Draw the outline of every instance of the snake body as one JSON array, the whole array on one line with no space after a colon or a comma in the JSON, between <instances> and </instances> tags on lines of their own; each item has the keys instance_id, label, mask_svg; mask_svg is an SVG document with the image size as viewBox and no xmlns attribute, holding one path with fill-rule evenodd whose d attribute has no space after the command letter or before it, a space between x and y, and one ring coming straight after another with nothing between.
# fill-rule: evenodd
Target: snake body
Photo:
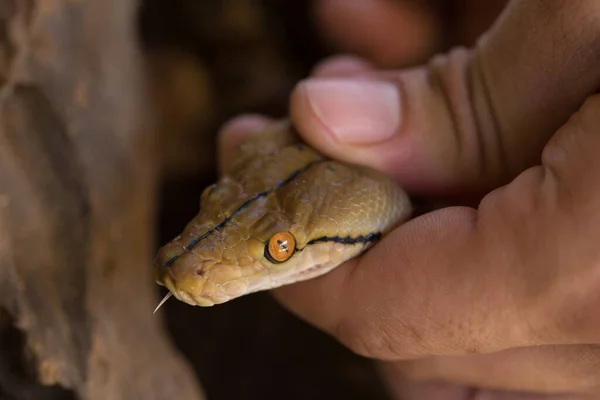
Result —
<instances>
[{"instance_id":1,"label":"snake body","mask_svg":"<svg viewBox=\"0 0 600 400\"><path fill-rule=\"evenodd\" d=\"M199 212L187 225L181 234L160 249L155 262L156 282L167 287L176 298L191 305L211 306L254 292L270 289L319 276L361 253L395 226L407 220L412 212L409 197L399 186L382 173L365 167L329 160L300 140L288 121L282 121L247 139L241 144L234 159L217 183L205 189L201 197Z\"/></svg>"}]
</instances>

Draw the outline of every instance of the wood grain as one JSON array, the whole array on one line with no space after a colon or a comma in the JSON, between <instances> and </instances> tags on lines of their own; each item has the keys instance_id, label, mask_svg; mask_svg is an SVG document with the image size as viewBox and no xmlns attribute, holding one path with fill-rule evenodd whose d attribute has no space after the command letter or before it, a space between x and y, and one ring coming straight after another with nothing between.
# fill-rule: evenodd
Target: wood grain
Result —
<instances>
[{"instance_id":1,"label":"wood grain","mask_svg":"<svg viewBox=\"0 0 600 400\"><path fill-rule=\"evenodd\" d=\"M174 351L159 320L151 314L157 299L150 267L154 251L155 175L154 134L144 120L139 62L134 27L136 3L129 0L1 0L0 5L0 48L2 52L0 105L0 339L0 399L202 399L202 391L186 362Z\"/></svg>"}]
</instances>

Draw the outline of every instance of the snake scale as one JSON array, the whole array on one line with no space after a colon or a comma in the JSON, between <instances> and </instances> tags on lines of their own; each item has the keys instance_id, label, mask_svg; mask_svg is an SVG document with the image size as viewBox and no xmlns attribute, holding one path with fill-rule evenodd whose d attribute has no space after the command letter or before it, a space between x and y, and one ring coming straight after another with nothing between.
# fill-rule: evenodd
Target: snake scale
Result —
<instances>
[{"instance_id":1,"label":"snake scale","mask_svg":"<svg viewBox=\"0 0 600 400\"><path fill-rule=\"evenodd\" d=\"M217 183L206 188L201 195L199 212L185 227L182 233L160 249L154 264L157 284L167 287L170 291L161 304L171 295L190 305L211 306L254 292L270 289L319 276L363 252L390 230L410 217L412 207L408 196L402 188L382 173L366 167L329 160L302 141L287 120L275 123L260 133L249 137L236 149L237 153Z\"/></svg>"}]
</instances>

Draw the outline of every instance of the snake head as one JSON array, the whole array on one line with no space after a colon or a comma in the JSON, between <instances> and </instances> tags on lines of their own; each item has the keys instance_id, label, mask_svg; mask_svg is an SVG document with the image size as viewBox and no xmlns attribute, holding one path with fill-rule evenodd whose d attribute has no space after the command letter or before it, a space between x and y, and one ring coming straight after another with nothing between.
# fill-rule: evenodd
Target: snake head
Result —
<instances>
[{"instance_id":1,"label":"snake head","mask_svg":"<svg viewBox=\"0 0 600 400\"><path fill-rule=\"evenodd\" d=\"M409 218L411 211L410 199L399 186L379 172L359 166L343 164L327 159L293 137L280 135L275 138L268 134L256 136L241 146L239 156L222 178L203 192L199 212L187 225L181 234L160 249L155 262L156 282L166 286L176 298L191 305L208 306L225 302L252 292L270 289L319 276L361 253L396 225Z\"/></svg>"},{"instance_id":2,"label":"snake head","mask_svg":"<svg viewBox=\"0 0 600 400\"><path fill-rule=\"evenodd\" d=\"M407 219L410 213L408 198L394 183L383 179L375 171L340 165L327 160L313 164L288 183L259 193L246 191L245 186L228 178L220 181L209 196L202 203L200 212L185 228L180 235L160 249L155 264L157 282L167 287L176 298L191 305L210 306L253 292L270 289L319 276L364 251L395 225Z\"/></svg>"},{"instance_id":3,"label":"snake head","mask_svg":"<svg viewBox=\"0 0 600 400\"><path fill-rule=\"evenodd\" d=\"M275 243L281 232L287 232L291 227L291 221L269 206L270 199L266 197L248 199L241 205L216 216L210 212L214 203L225 203L224 198L217 201L205 201L199 214L186 227L182 233L159 250L155 263L156 279L159 284L166 286L176 298L191 305L208 306L221 303L254 291L270 288L278 275L272 267L280 264L269 254L269 243L273 237ZM226 180L219 183L217 190L221 191L221 196L213 194L213 199L224 196L229 199L242 197L235 186ZM281 251L287 250L291 256L296 251L295 242L280 240L279 247ZM280 272L293 267L289 263L285 269L280 268ZM289 260L293 265L297 260ZM217 209L226 209L224 205ZM274 255L280 259L282 255Z\"/></svg>"}]
</instances>

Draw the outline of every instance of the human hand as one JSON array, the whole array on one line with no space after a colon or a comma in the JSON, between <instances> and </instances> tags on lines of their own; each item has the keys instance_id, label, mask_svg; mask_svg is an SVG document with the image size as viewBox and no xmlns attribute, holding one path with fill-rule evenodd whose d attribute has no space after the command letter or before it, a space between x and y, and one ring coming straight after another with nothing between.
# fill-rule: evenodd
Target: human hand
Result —
<instances>
[{"instance_id":1,"label":"human hand","mask_svg":"<svg viewBox=\"0 0 600 400\"><path fill-rule=\"evenodd\" d=\"M446 0L442 1L434 0L409 1L403 0L316 0L311 2L315 25L323 40L339 52L351 53L369 60L379 67L398 68L426 61L431 55L457 44L471 46L480 34L488 28L504 7L508 0Z\"/></svg>"},{"instance_id":2,"label":"human hand","mask_svg":"<svg viewBox=\"0 0 600 400\"><path fill-rule=\"evenodd\" d=\"M600 315L597 311L600 298L600 163L600 97L591 95L600 85L600 6L594 1L513 1L504 15L472 52L460 49L436 58L426 67L400 71L376 71L366 61L344 58L318 66L314 77L299 84L292 95L290 115L307 142L333 158L368 165L386 172L414 195L444 198L481 200L477 208L449 207L418 217L395 230L360 258L351 261L320 278L275 290L276 296L295 313L335 337L359 354L390 362L386 367L390 375L401 373L414 378L455 382L467 385L542 392L578 392L595 390L600 383L597 374L600 361ZM239 119L226 126L221 137L224 163L231 147L266 123L262 116Z\"/></svg>"}]
</instances>

